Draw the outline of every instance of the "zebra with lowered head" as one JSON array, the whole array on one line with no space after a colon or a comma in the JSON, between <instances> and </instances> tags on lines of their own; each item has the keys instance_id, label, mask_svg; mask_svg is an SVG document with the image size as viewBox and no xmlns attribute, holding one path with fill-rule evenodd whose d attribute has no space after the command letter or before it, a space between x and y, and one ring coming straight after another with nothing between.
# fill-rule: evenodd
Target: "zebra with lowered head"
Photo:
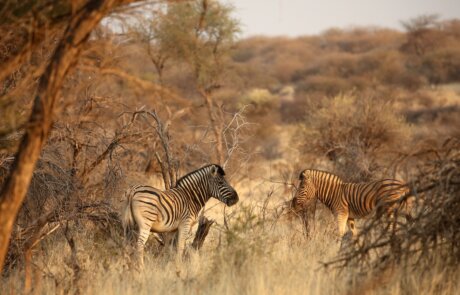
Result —
<instances>
[{"instance_id":1,"label":"zebra with lowered head","mask_svg":"<svg viewBox=\"0 0 460 295\"><path fill-rule=\"evenodd\" d=\"M143 258L144 246L152 230L156 234L178 230L176 265L176 270L179 271L182 261L182 257L185 246L185 242L189 235L192 226L195 222L200 211L211 197L215 198L229 206L236 204L239 200L237 192L227 182L225 178L225 173L222 167L218 165L211 164L194 171L184 176L178 180L175 187L168 190L163 191L150 186L142 185L135 186L129 189L125 194L127 201L122 222L125 233L126 234L135 227L137 230L137 251L139 267L143 269Z\"/></svg>"},{"instance_id":2,"label":"zebra with lowered head","mask_svg":"<svg viewBox=\"0 0 460 295\"><path fill-rule=\"evenodd\" d=\"M347 183L334 174L322 171L310 169L306 169L300 173L299 179L300 183L296 196L292 199L292 206L295 211L299 211L307 209L315 204L317 199L331 210L337 219L338 231L340 237L345 236L347 223L353 235L357 235L354 220L368 216L374 209L385 210L387 214L394 218L393 213L395 209L402 209L405 213L406 220L411 218L409 213L412 199L407 198L410 191L407 185L398 180L392 179L385 179L362 183Z\"/></svg>"}]
</instances>

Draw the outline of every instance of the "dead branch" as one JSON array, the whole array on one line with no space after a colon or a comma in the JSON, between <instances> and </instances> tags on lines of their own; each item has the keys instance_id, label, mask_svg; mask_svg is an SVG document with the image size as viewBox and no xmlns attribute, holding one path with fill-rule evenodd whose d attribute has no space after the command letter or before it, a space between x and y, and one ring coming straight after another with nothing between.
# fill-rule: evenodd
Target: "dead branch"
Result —
<instances>
[{"instance_id":1,"label":"dead branch","mask_svg":"<svg viewBox=\"0 0 460 295\"><path fill-rule=\"evenodd\" d=\"M166 127L162 122L155 111L151 111L151 112L146 113L155 120L156 124L156 128L155 129L160 139L165 154L167 165L167 171L169 176L169 180L170 186L165 188L168 189L176 185L177 175L177 164L173 158L170 149L170 139L168 131Z\"/></svg>"},{"instance_id":2,"label":"dead branch","mask_svg":"<svg viewBox=\"0 0 460 295\"><path fill-rule=\"evenodd\" d=\"M79 65L78 69L85 71L95 72L95 71L100 73L104 75L112 75L117 76L123 79L123 81L127 81L132 83L138 87L147 90L154 91L154 93L159 93L163 97L168 97L169 99L173 99L183 104L189 104L189 101L181 97L177 94L166 88L161 85L156 84L150 81L145 80L135 76L126 72L121 69L113 68L104 68L100 69L92 66L84 65Z\"/></svg>"},{"instance_id":3,"label":"dead branch","mask_svg":"<svg viewBox=\"0 0 460 295\"><path fill-rule=\"evenodd\" d=\"M416 264L430 265L430 261L436 257L443 259L447 265L457 265L460 260L460 250L458 241L460 238L458 229L460 225L460 198L458 194L460 190L460 141L456 139L449 139L441 147L424 147L405 159L404 165L412 165L417 162L418 170L414 177L412 193L416 198L419 207L414 209L409 222L402 223L398 222L390 231L388 218L378 214L366 222L352 246L334 260L324 264L325 266L334 265L342 267L352 265L364 267L364 269L375 268L383 269L403 261Z\"/></svg>"},{"instance_id":4,"label":"dead branch","mask_svg":"<svg viewBox=\"0 0 460 295\"><path fill-rule=\"evenodd\" d=\"M201 249L202 246L208 234L211 227L215 222L215 221L209 219L203 216L200 216L199 221L199 225L195 235L195 237L192 243L192 245L193 249L197 250Z\"/></svg>"},{"instance_id":5,"label":"dead branch","mask_svg":"<svg viewBox=\"0 0 460 295\"><path fill-rule=\"evenodd\" d=\"M96 159L81 173L80 178L83 179L83 183L86 183L88 179L88 175L99 165L103 162L102 161L106 159L115 149L117 147L121 144L127 142L129 142L131 138L135 138L139 135L136 133L133 133L129 134L124 134L118 135L118 133L115 137L102 153L96 157Z\"/></svg>"},{"instance_id":6,"label":"dead branch","mask_svg":"<svg viewBox=\"0 0 460 295\"><path fill-rule=\"evenodd\" d=\"M169 124L164 124L155 111L148 111L140 110L133 113L132 118L132 122L136 119L138 115L144 115L143 118L150 126L154 128L155 132L160 140L161 145L163 150L165 159L162 159L159 153L155 152L155 157L157 161L161 168L165 187L166 190L176 185L178 169L178 162L173 155L171 151L171 145L169 132L168 130ZM145 115L153 119L155 123L154 125L150 124ZM183 109L177 113L180 113L179 116L185 113Z\"/></svg>"},{"instance_id":7,"label":"dead branch","mask_svg":"<svg viewBox=\"0 0 460 295\"><path fill-rule=\"evenodd\" d=\"M248 159L247 152L242 148L243 138L242 134L244 133L251 124L252 123L247 122L245 115L245 112L248 106L246 105L240 109L232 115L232 117L228 123L223 127L222 132L225 147L226 151L225 160L223 163L223 167L225 168L236 152L239 152L240 155L247 156L247 161Z\"/></svg>"}]
</instances>

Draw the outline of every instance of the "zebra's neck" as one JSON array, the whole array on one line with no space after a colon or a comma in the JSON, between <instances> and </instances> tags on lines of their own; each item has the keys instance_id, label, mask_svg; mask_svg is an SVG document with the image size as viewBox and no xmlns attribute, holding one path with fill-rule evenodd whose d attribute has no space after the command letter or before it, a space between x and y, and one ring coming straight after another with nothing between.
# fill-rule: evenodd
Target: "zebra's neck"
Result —
<instances>
[{"instance_id":1,"label":"zebra's neck","mask_svg":"<svg viewBox=\"0 0 460 295\"><path fill-rule=\"evenodd\" d=\"M180 195L184 196L190 203L190 208L197 213L205 204L210 198L212 194L209 189L209 182L206 176L207 176L206 171L201 171L199 170L195 172L187 175L178 180L176 187L171 189L180 192Z\"/></svg>"},{"instance_id":2,"label":"zebra's neck","mask_svg":"<svg viewBox=\"0 0 460 295\"><path fill-rule=\"evenodd\" d=\"M336 196L341 193L342 187L344 183L339 177L333 174L321 171L313 171L313 176L312 180L315 185L316 189L316 197L324 204L332 210L333 202L338 199Z\"/></svg>"}]
</instances>

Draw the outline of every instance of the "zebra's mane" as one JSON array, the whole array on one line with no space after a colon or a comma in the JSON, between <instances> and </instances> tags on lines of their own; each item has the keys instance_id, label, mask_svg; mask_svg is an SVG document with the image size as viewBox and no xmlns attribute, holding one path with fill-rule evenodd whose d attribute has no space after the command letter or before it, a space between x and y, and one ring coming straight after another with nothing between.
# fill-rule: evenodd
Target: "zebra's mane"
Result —
<instances>
[{"instance_id":1,"label":"zebra's mane","mask_svg":"<svg viewBox=\"0 0 460 295\"><path fill-rule=\"evenodd\" d=\"M309 171L321 173L322 174L331 175L335 178L334 179L340 182L345 182L341 177L333 173L326 171L315 169L307 169L303 171L302 170L302 174L304 171Z\"/></svg>"},{"instance_id":2,"label":"zebra's mane","mask_svg":"<svg viewBox=\"0 0 460 295\"><path fill-rule=\"evenodd\" d=\"M176 184L176 188L177 187L182 184L183 180L189 178L191 175L195 175L194 174L210 168L210 167L214 166L218 169L218 173L223 176L225 176L225 173L223 169L220 165L214 164L209 164L193 171L188 173L177 180Z\"/></svg>"}]
</instances>

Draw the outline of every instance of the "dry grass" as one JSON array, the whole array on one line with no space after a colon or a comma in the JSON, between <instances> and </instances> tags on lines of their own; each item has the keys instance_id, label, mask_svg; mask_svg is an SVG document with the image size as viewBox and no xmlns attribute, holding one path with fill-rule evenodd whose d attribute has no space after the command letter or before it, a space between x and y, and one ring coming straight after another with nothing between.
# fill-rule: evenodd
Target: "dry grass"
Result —
<instances>
[{"instance_id":1,"label":"dry grass","mask_svg":"<svg viewBox=\"0 0 460 295\"><path fill-rule=\"evenodd\" d=\"M271 195L265 191L268 186L253 182L250 189L241 187L237 188L243 193L243 201L230 211L226 210L228 229L222 218L223 206L211 203L207 215L216 219L203 248L198 252L188 249L188 257L181 279L175 274L173 251L160 251L154 239L150 239L146 258L145 271L140 274L130 268L129 255L121 247L122 237L116 232L108 236L107 232L93 225L72 223L71 227L76 248L76 262L80 270L77 275L69 246L62 232L42 242L33 259L32 276L33 293L38 294L188 294L421 294L455 294L460 290L459 269L446 269L442 260L437 260L429 269L410 266L396 266L381 272L376 271L363 274L358 267L337 268L333 267L325 268L322 263L333 260L339 253L339 243L336 237L334 220L331 213L325 208L320 207L316 219L316 228L311 237L306 239L300 220L286 218L285 214L277 218L279 201L286 198L282 189L275 189ZM21 294L23 290L24 272L22 267L18 267L1 280L8 294Z\"/></svg>"},{"instance_id":2,"label":"dry grass","mask_svg":"<svg viewBox=\"0 0 460 295\"><path fill-rule=\"evenodd\" d=\"M146 271L140 275L127 269L127 261L116 244L103 240L97 232L90 232L86 229L76 235L79 265L84 270L77 286L72 285L72 271L69 260L70 250L63 239L56 238L48 241L43 245L46 249L46 257L36 257L36 266L53 276L49 276L36 270L40 279L37 283L36 290L39 294L59 293L79 288L82 294L161 294L165 293L184 294L266 294L303 293L306 289L314 293L328 294L337 293L343 282L338 271L329 272L319 267L318 259L327 259L335 254L338 248L330 231L318 233L313 241L305 241L300 227L292 228L290 223L282 222L273 227L271 221L263 222L259 214L255 214L256 206L239 205L241 213L230 220L230 228L227 232L222 225L213 227L204 248L198 253L192 251L185 267L186 277L180 280L176 275L171 254L167 253L156 256L155 245L150 246L150 255L146 255ZM22 273L19 271L11 276L4 283L13 294L21 292ZM328 284L327 280L334 280L336 284Z\"/></svg>"}]
</instances>

